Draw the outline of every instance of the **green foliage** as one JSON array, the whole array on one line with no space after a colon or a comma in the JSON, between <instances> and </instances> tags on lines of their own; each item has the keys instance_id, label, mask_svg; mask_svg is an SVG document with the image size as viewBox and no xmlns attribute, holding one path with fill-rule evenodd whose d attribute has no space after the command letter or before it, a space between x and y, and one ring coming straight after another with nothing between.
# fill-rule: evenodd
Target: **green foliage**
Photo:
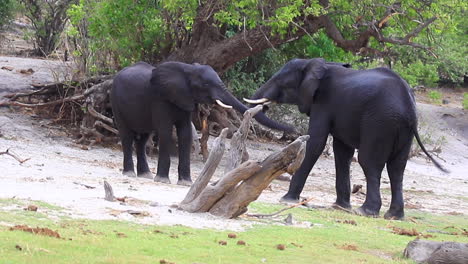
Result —
<instances>
[{"instance_id":1,"label":"green foliage","mask_svg":"<svg viewBox=\"0 0 468 264\"><path fill-rule=\"evenodd\" d=\"M437 71L437 65L431 64L426 64L420 61L421 60L417 60L412 63L405 64L399 60L396 64L395 62L393 69L398 73L412 86L421 85L432 87L436 86L436 84L439 79Z\"/></svg>"},{"instance_id":2,"label":"green foliage","mask_svg":"<svg viewBox=\"0 0 468 264\"><path fill-rule=\"evenodd\" d=\"M240 61L228 70L223 76L225 82L233 94L239 98L248 98L282 66L287 61L287 57L280 52L272 50L267 50L260 54Z\"/></svg>"},{"instance_id":3,"label":"green foliage","mask_svg":"<svg viewBox=\"0 0 468 264\"><path fill-rule=\"evenodd\" d=\"M428 96L432 102L436 103L440 103L441 99L442 99L442 95L439 91L433 90L432 90L428 92Z\"/></svg>"},{"instance_id":4,"label":"green foliage","mask_svg":"<svg viewBox=\"0 0 468 264\"><path fill-rule=\"evenodd\" d=\"M8 23L13 16L13 12L15 4L14 0L0 0L0 29L4 24Z\"/></svg>"},{"instance_id":5,"label":"green foliage","mask_svg":"<svg viewBox=\"0 0 468 264\"><path fill-rule=\"evenodd\" d=\"M468 109L468 93L464 93L463 95L463 99L462 103L463 109Z\"/></svg>"},{"instance_id":6,"label":"green foliage","mask_svg":"<svg viewBox=\"0 0 468 264\"><path fill-rule=\"evenodd\" d=\"M165 42L165 29L168 25L162 20L160 8L158 9L159 3L155 1L141 1L125 0L105 1L81 0L79 4L72 6L68 12L72 26L68 32L71 37L79 37L79 32L87 31L85 38L89 38L89 42L85 49L86 54L90 56L88 59L91 68L98 66L102 70L100 62L105 61L111 61L115 68L119 68L124 67L136 61L146 58L158 57L158 52L169 44ZM78 55L84 56L84 52L78 48Z\"/></svg>"},{"instance_id":7,"label":"green foliage","mask_svg":"<svg viewBox=\"0 0 468 264\"><path fill-rule=\"evenodd\" d=\"M68 20L66 12L70 5L79 0L50 0L46 1L40 0L18 0L22 5L25 16L29 18L34 29L34 37L35 51L36 55L45 56L50 55L56 48L60 39L60 37Z\"/></svg>"}]
</instances>

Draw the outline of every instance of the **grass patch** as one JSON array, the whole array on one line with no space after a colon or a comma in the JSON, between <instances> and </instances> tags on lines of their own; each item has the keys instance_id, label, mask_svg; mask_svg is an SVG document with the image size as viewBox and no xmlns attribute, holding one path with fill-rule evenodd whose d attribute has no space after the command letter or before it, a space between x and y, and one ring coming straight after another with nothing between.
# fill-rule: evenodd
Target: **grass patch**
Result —
<instances>
[{"instance_id":1,"label":"grass patch","mask_svg":"<svg viewBox=\"0 0 468 264\"><path fill-rule=\"evenodd\" d=\"M431 102L434 103L440 104L441 102L442 97L442 93L438 91L434 90L432 90L428 92L428 96Z\"/></svg>"},{"instance_id":2,"label":"grass patch","mask_svg":"<svg viewBox=\"0 0 468 264\"><path fill-rule=\"evenodd\" d=\"M464 93L463 95L463 99L462 103L463 109L468 109L468 93Z\"/></svg>"},{"instance_id":3,"label":"grass patch","mask_svg":"<svg viewBox=\"0 0 468 264\"><path fill-rule=\"evenodd\" d=\"M408 242L415 238L392 233L392 227L409 229L413 228L424 234L429 230L458 230L466 224L464 216L441 216L426 214L415 211L408 211L408 221L389 221L379 218L367 218L332 210L312 210L301 208L295 208L284 212L280 219L290 212L296 221L308 221L313 224L311 228L302 228L272 224L261 224L242 232L236 232L237 238L228 238L228 234L234 232L203 229L196 229L180 226L150 226L118 221L100 221L65 219L55 221L45 218L37 218L37 212L1 211L0 219L0 263L158 263L162 259L176 263L271 263L413 263L402 257L402 252ZM46 227L58 232L62 238L49 237L21 231L10 231L6 224ZM252 203L251 210L260 213L273 213L284 206L272 205L260 203ZM432 233L434 240L467 242L467 236L438 233ZM236 243L240 240L246 242L245 247ZM277 249L278 244L284 245L284 250ZM227 245L220 245L218 241L226 241ZM344 220L353 222L357 225L349 224Z\"/></svg>"}]
</instances>

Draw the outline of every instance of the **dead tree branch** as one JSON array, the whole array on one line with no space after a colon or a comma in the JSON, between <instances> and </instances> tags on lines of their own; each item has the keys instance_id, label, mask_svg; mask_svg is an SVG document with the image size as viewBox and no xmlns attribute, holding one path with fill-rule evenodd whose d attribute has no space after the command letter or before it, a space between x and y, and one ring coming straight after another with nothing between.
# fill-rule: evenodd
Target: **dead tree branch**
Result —
<instances>
[{"instance_id":1,"label":"dead tree branch","mask_svg":"<svg viewBox=\"0 0 468 264\"><path fill-rule=\"evenodd\" d=\"M0 151L0 155L8 155L12 157L16 160L21 164L22 164L27 161L31 159L32 158L29 158L23 159L19 157L15 154L11 152L10 153L10 149L5 150L7 151L1 152Z\"/></svg>"},{"instance_id":2,"label":"dead tree branch","mask_svg":"<svg viewBox=\"0 0 468 264\"><path fill-rule=\"evenodd\" d=\"M298 203L290 205L279 210L273 213L269 214L247 214L247 216L251 217L262 218L266 218L275 216L287 210L303 205L311 201L314 198L310 197L312 198L305 199L302 201Z\"/></svg>"},{"instance_id":3,"label":"dead tree branch","mask_svg":"<svg viewBox=\"0 0 468 264\"><path fill-rule=\"evenodd\" d=\"M180 204L180 208L189 212L209 212L214 215L221 216L225 218L234 218L246 212L248 204L257 199L261 192L279 175L285 172L293 173L298 168L304 157L305 153L305 143L309 136L302 136L281 150L271 155L261 162L249 160L230 170L214 185L208 185L208 183L218 165L224 151L224 138L227 130L225 128L220 137L216 139L215 146L210 154L200 177L195 181L186 197ZM244 130L250 126L250 122L254 113L258 113L259 109L253 109L247 111L251 111L245 115L241 127L236 133L239 137L233 138L234 144L242 145L247 136ZM232 150L237 159L240 159L238 153L242 152L242 148Z\"/></svg>"},{"instance_id":4,"label":"dead tree branch","mask_svg":"<svg viewBox=\"0 0 468 264\"><path fill-rule=\"evenodd\" d=\"M252 118L259 112L263 109L263 105L258 105L248 110L244 113L244 117L242 122L238 130L234 134L231 140L230 146L230 150L228 154L228 163L225 168L224 172L225 174L237 167L243 162L248 159L248 155L245 142L247 138Z\"/></svg>"}]
</instances>

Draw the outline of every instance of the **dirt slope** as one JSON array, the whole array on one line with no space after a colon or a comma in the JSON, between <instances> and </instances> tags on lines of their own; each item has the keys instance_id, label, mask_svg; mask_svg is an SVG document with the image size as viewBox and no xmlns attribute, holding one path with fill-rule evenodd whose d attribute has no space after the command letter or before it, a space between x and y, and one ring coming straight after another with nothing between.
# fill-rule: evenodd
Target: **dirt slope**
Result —
<instances>
[{"instance_id":1,"label":"dirt slope","mask_svg":"<svg viewBox=\"0 0 468 264\"><path fill-rule=\"evenodd\" d=\"M180 224L197 227L206 227L226 229L239 229L251 223L239 220L228 221L203 214L188 214L169 207L181 201L189 188L180 186L155 183L146 179L129 178L121 176L121 165L122 155L120 150L97 146L90 150L83 150L73 145L73 140L62 128L54 126L50 121L12 111L7 108L0 108L0 152L9 149L21 157L31 159L21 164L8 155L0 155L0 198L20 198L45 201L66 208L64 213L72 216L96 219L126 219L143 223L162 224ZM407 167L404 183L404 193L407 207L437 213L455 213L468 214L468 113L459 108L422 104L418 104L422 129L421 134L431 138L426 147L431 148L430 140L436 142L445 137L442 146L441 163L452 172L448 175L440 172L425 157L417 157L410 160ZM0 93L28 87L32 82L51 82L55 78L53 73L58 68L46 69L39 64L52 65L51 62L33 61L26 59L0 57L0 68L7 63L16 69L30 67L35 71L30 76L22 76L19 72L0 70ZM322 156L314 168L303 192L303 196L314 197L312 204L320 206L330 206L334 201L334 158ZM276 203L287 190L289 182L274 181L259 199L265 202ZM247 145L252 159L262 159L282 146L277 144L252 142ZM115 195L119 197L131 197L126 204L104 201L103 180L109 181L114 188ZM388 177L385 172L382 178L383 211L387 210L390 200L390 188ZM364 176L358 164L353 161L352 168L352 184L365 184ZM192 174L194 179L204 166L200 158L192 162ZM175 183L177 175L177 158L173 158L171 168L171 181ZM364 200L365 196L359 193L352 196L352 205L358 207ZM123 211L138 210L148 212L149 216L135 217ZM157 157L150 157L150 169L155 172ZM81 184L97 187L91 190ZM222 171L221 167L215 176L218 177Z\"/></svg>"}]
</instances>

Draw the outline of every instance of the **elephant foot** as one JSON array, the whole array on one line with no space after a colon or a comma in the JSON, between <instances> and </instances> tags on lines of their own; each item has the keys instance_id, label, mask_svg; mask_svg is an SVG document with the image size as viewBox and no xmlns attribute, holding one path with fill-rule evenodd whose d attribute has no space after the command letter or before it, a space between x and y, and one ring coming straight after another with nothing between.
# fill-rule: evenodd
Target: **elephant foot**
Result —
<instances>
[{"instance_id":1,"label":"elephant foot","mask_svg":"<svg viewBox=\"0 0 468 264\"><path fill-rule=\"evenodd\" d=\"M183 179L179 179L177 183L177 185L186 186L191 186L193 182L191 180Z\"/></svg>"},{"instance_id":2,"label":"elephant foot","mask_svg":"<svg viewBox=\"0 0 468 264\"><path fill-rule=\"evenodd\" d=\"M372 217L377 217L379 216L379 212L378 211L374 211L367 209L362 206L358 208L353 210L354 213L358 215Z\"/></svg>"},{"instance_id":3,"label":"elephant foot","mask_svg":"<svg viewBox=\"0 0 468 264\"><path fill-rule=\"evenodd\" d=\"M168 177L165 177L157 175L154 177L154 181L157 182L169 184L171 184L171 183Z\"/></svg>"},{"instance_id":4,"label":"elephant foot","mask_svg":"<svg viewBox=\"0 0 468 264\"><path fill-rule=\"evenodd\" d=\"M402 210L398 212L392 211L393 210L389 210L385 213L384 217L385 219L392 220L403 220L404 218L404 214L403 210Z\"/></svg>"},{"instance_id":5,"label":"elephant foot","mask_svg":"<svg viewBox=\"0 0 468 264\"><path fill-rule=\"evenodd\" d=\"M353 213L351 205L347 204L341 204L334 202L336 203L333 203L331 207L334 209L339 210L341 210L349 213Z\"/></svg>"},{"instance_id":6,"label":"elephant foot","mask_svg":"<svg viewBox=\"0 0 468 264\"><path fill-rule=\"evenodd\" d=\"M287 204L291 203L295 204L300 202L300 200L298 199L289 197L285 195L286 196L283 196L280 200L281 203L287 203Z\"/></svg>"},{"instance_id":7,"label":"elephant foot","mask_svg":"<svg viewBox=\"0 0 468 264\"><path fill-rule=\"evenodd\" d=\"M154 179L153 178L153 174L149 171L146 172L137 174L139 175L136 175L140 178Z\"/></svg>"},{"instance_id":8,"label":"elephant foot","mask_svg":"<svg viewBox=\"0 0 468 264\"><path fill-rule=\"evenodd\" d=\"M136 175L134 171L125 171L122 173L124 176L131 177L136 177Z\"/></svg>"}]
</instances>

